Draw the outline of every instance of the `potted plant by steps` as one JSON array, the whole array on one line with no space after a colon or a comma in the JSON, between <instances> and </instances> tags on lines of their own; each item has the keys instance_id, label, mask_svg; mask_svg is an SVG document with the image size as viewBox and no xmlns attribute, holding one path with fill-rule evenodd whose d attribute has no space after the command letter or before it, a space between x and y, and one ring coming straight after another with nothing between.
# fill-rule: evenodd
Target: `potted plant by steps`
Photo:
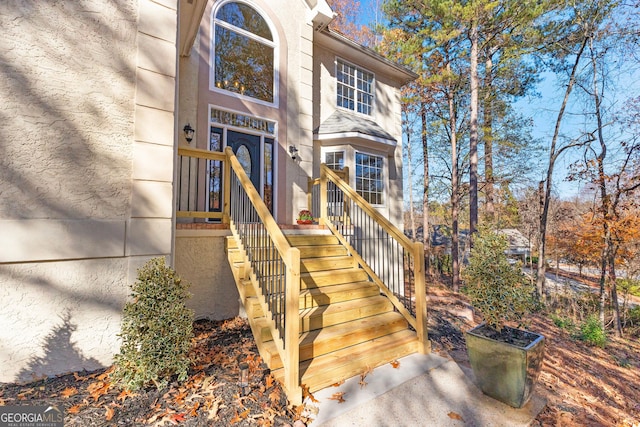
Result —
<instances>
[{"instance_id":1,"label":"potted plant by steps","mask_svg":"<svg viewBox=\"0 0 640 427\"><path fill-rule=\"evenodd\" d=\"M464 286L463 291L469 298L473 307L482 313L485 323L465 333L465 337L469 359L478 384L484 393L515 408L520 408L529 401L542 364L544 353L544 336L533 332L507 326L506 323L521 324L525 316L535 308L535 289L525 278L519 268L510 264L505 253L507 246L506 237L486 229L482 229L474 237L469 262L463 273Z\"/></svg>"},{"instance_id":2,"label":"potted plant by steps","mask_svg":"<svg viewBox=\"0 0 640 427\"><path fill-rule=\"evenodd\" d=\"M305 209L301 209L298 215L297 222L299 224L312 224L314 219L312 214L310 210Z\"/></svg>"}]
</instances>

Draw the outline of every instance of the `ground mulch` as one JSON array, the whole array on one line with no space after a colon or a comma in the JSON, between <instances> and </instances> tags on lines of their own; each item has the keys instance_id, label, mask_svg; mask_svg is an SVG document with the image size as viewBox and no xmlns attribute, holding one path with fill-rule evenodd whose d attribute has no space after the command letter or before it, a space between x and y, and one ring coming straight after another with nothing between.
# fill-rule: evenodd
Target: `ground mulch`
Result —
<instances>
[{"instance_id":1,"label":"ground mulch","mask_svg":"<svg viewBox=\"0 0 640 427\"><path fill-rule=\"evenodd\" d=\"M219 322L195 321L192 355L193 366L188 380L180 384L175 382L163 390L151 388L133 393L121 390L110 381L109 369L87 372L76 372L27 384L0 384L0 405L52 405L65 410L65 426L159 426L166 425L201 426L302 426L308 423L303 407L290 407L282 390L260 358L246 320L237 318ZM542 312L531 320L530 330L542 332L546 338L546 357L536 390L547 401L547 405L534 421L533 426L605 426L640 427L640 344L638 337L616 338L611 336L605 348L592 347L576 339L567 331L558 327ZM434 352L452 359L465 368L469 367L463 332L478 324L480 320L473 312L464 297L453 293L443 286L431 286L429 290L429 332ZM249 388L244 395L238 383L240 361L248 362L250 369Z\"/></svg>"}]
</instances>

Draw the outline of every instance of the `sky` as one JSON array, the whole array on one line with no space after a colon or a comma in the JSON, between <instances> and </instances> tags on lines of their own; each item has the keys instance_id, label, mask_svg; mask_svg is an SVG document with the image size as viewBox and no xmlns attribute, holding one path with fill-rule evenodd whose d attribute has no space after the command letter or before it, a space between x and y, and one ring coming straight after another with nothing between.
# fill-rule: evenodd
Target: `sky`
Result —
<instances>
[{"instance_id":1,"label":"sky","mask_svg":"<svg viewBox=\"0 0 640 427\"><path fill-rule=\"evenodd\" d=\"M553 133L557 114L562 102L565 88L559 86L555 75L551 73L544 73L537 89L539 97L529 97L519 100L515 105L517 111L533 120L533 137L540 140L543 147L549 147ZM574 181L570 182L566 180L570 164L581 154L576 151L567 151L558 161L554 170L554 183L555 193L562 198L567 199L575 197L584 191L584 183ZM608 92L609 97L620 105L625 97L640 95L640 70L636 70L634 74L620 75L613 89L619 92ZM576 99L578 90L574 88L573 100L566 114L561 127L561 134L567 135L576 134L584 122L584 116L577 113L581 110L581 101ZM384 0L360 0L360 13L358 19L359 23L369 24L382 19L382 12L375 13ZM536 182L545 178L546 170L540 172ZM548 160L548 150L543 161L545 170Z\"/></svg>"}]
</instances>

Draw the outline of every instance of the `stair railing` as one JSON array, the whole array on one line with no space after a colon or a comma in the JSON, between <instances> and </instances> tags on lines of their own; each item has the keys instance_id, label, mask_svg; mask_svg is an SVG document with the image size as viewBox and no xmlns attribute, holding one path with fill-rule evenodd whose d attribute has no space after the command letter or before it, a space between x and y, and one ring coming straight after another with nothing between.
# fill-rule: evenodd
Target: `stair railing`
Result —
<instances>
[{"instance_id":1,"label":"stair railing","mask_svg":"<svg viewBox=\"0 0 640 427\"><path fill-rule=\"evenodd\" d=\"M239 241L246 254L245 262L250 265L251 279L260 284L258 298L269 322L272 335L284 366L284 387L292 404L297 405L302 404L302 391L300 386L299 363L299 333L300 254L300 250L290 245L230 147L226 147L225 153L230 165L225 181L230 183L230 195L226 200L230 200L230 227L233 234Z\"/></svg>"},{"instance_id":2,"label":"stair railing","mask_svg":"<svg viewBox=\"0 0 640 427\"><path fill-rule=\"evenodd\" d=\"M420 345L419 351L425 354L430 352L430 345L427 334L427 317L425 271L424 266L424 245L420 242L413 242L400 230L376 210L333 170L322 164L320 180L311 180L310 205L319 206L319 222L327 226L351 252L355 259L388 298L416 331Z\"/></svg>"}]
</instances>

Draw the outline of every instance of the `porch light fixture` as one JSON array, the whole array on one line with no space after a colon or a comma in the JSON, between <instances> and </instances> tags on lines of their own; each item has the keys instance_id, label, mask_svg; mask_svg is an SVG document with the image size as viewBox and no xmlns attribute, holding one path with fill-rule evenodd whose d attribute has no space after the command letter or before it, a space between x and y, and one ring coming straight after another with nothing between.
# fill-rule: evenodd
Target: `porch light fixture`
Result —
<instances>
[{"instance_id":1,"label":"porch light fixture","mask_svg":"<svg viewBox=\"0 0 640 427\"><path fill-rule=\"evenodd\" d=\"M291 157L294 161L297 159L297 155L298 151L297 147L293 145L290 145L289 148L289 152L291 156Z\"/></svg>"},{"instance_id":2,"label":"porch light fixture","mask_svg":"<svg viewBox=\"0 0 640 427\"><path fill-rule=\"evenodd\" d=\"M193 140L193 138L195 131L191 126L190 123L187 123L184 127L183 129L186 141L189 143Z\"/></svg>"}]
</instances>

